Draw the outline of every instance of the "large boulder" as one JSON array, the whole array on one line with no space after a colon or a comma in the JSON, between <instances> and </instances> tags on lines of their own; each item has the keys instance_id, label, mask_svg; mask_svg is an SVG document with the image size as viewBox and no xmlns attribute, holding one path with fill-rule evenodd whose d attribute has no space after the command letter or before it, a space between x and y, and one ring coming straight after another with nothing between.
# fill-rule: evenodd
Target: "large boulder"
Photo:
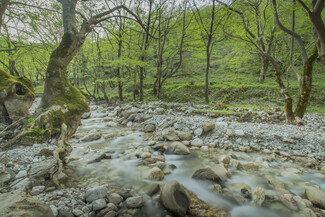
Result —
<instances>
[{"instance_id":1,"label":"large boulder","mask_svg":"<svg viewBox=\"0 0 325 217\"><path fill-rule=\"evenodd\" d=\"M308 186L305 190L305 194L308 200L309 200L313 203L312 204L323 209L325 209L325 192L319 188L311 186Z\"/></svg>"},{"instance_id":2,"label":"large boulder","mask_svg":"<svg viewBox=\"0 0 325 217\"><path fill-rule=\"evenodd\" d=\"M173 180L168 182L163 186L160 197L162 204L165 208L177 216L185 216L188 208L189 208L191 201L189 196L186 191L177 181Z\"/></svg>"},{"instance_id":3,"label":"large boulder","mask_svg":"<svg viewBox=\"0 0 325 217\"><path fill-rule=\"evenodd\" d=\"M186 155L190 154L190 152L188 148L182 143L180 142L174 142L170 144L167 149L167 153L170 154L182 155Z\"/></svg>"},{"instance_id":4,"label":"large boulder","mask_svg":"<svg viewBox=\"0 0 325 217\"><path fill-rule=\"evenodd\" d=\"M31 107L35 98L34 90L32 84L30 80L24 77L16 77L12 76L1 70L0 71L0 122L11 122L16 121L25 116L28 115L29 108Z\"/></svg>"},{"instance_id":5,"label":"large boulder","mask_svg":"<svg viewBox=\"0 0 325 217\"><path fill-rule=\"evenodd\" d=\"M3 217L45 217L43 216L49 217L53 217L53 213L50 207L46 204L41 202L26 194L25 192L21 191L15 191L13 192L0 194L0 216Z\"/></svg>"}]
</instances>

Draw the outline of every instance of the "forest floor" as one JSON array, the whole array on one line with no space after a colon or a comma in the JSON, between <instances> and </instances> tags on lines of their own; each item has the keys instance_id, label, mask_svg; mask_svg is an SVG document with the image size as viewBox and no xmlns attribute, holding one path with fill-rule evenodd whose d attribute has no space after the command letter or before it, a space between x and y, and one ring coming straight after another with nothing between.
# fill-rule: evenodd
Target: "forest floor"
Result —
<instances>
[{"instance_id":1,"label":"forest floor","mask_svg":"<svg viewBox=\"0 0 325 217\"><path fill-rule=\"evenodd\" d=\"M196 195L202 200L199 205L191 207L189 211L194 216L223 216L228 212L234 217L244 213L254 216L317 216L325 216L324 204L319 204L314 201L323 201L325 173L325 120L323 115L307 114L304 118L304 126L286 125L281 111L266 111L250 108L234 107L230 113L218 112L206 105L196 105L175 103L151 102L143 103L120 104L108 107L104 104L91 104L91 112L83 116L82 125L70 141L73 150L66 160L66 169L60 179L64 189L58 189L49 182L51 169L54 165L52 152L55 148L55 139L45 144L35 144L29 147L18 146L11 150L0 153L1 164L5 166L7 172L1 174L1 192L10 192L17 189L27 190L35 198L48 204L56 216L97 216L174 216L161 205L159 198L159 184L175 179ZM226 169L226 173L221 184L209 180L201 181L192 178L194 171L208 166ZM94 201L86 198L101 188L107 189L105 195ZM216 212L212 215L209 207L221 207L221 211ZM148 194L148 186L158 188L154 194ZM307 196L305 192L315 190L312 196ZM181 150L183 154L175 155L174 150ZM262 195L258 195L258 187L262 187ZM258 208L261 203L263 208Z\"/></svg>"}]
</instances>

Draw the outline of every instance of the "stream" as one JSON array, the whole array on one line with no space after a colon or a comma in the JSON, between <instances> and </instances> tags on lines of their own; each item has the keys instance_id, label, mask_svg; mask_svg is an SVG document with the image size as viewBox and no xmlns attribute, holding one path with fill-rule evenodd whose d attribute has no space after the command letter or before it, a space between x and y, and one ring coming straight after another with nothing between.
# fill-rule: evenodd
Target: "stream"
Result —
<instances>
[{"instance_id":1,"label":"stream","mask_svg":"<svg viewBox=\"0 0 325 217\"><path fill-rule=\"evenodd\" d=\"M82 124L79 128L74 138L70 140L73 150L70 156L65 172L70 178L66 186L73 187L81 186L86 187L100 186L112 181L136 189L139 193L147 185L151 183L164 183L170 180L176 180L211 206L220 207L228 211L232 217L268 217L303 216L302 214L294 211L278 201L269 203L263 208L256 207L251 205L251 198L246 198L241 195L241 185L249 186L252 195L255 188L259 186L264 189L266 195L276 195L275 187L270 187L270 179L278 181L280 185L284 185L288 191L303 198L306 186L313 184L318 185L325 191L324 175L317 170L302 167L298 164L280 159L266 161L273 154L255 153L249 153L220 149L207 152L198 150L192 151L190 155L175 155L155 150L148 144L152 133L139 132L136 128L121 126L107 126L107 123L115 120L115 114L92 105L91 117L87 119L82 119ZM221 194L211 189L215 183L207 180L197 180L192 178L193 173L200 167L215 165L221 157L227 155L239 162L253 162L261 166L257 169L239 170L232 166L227 167L232 176L226 180ZM151 157L163 155L165 159L165 177L160 181L149 180L150 165L143 164L142 153L150 153ZM162 210L154 209L151 198L147 196L146 211L148 216L164 216ZM103 135L97 140L83 142L80 138L96 130ZM160 142L164 145L168 145L168 142Z\"/></svg>"}]
</instances>

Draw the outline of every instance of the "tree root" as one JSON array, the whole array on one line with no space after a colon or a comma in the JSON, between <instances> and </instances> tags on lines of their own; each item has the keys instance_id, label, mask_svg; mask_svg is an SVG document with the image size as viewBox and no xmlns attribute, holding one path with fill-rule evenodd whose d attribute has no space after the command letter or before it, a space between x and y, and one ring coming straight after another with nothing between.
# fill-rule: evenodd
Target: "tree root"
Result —
<instances>
[{"instance_id":1,"label":"tree root","mask_svg":"<svg viewBox=\"0 0 325 217\"><path fill-rule=\"evenodd\" d=\"M71 148L69 144L64 141L67 139L68 131L67 125L64 123L62 123L61 132L61 134L58 141L58 148L55 149L53 153L54 158L57 162L57 168L56 170L51 176L53 182L56 187L59 188L61 187L59 181L59 175L62 173L63 169L63 158L69 154L71 150Z\"/></svg>"}]
</instances>

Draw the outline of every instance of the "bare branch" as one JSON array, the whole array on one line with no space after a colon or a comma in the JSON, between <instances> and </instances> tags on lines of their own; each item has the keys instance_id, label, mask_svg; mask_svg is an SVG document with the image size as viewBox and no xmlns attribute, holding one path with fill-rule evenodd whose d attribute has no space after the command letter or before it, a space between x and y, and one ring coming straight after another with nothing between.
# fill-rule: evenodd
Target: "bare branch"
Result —
<instances>
[{"instance_id":1,"label":"bare branch","mask_svg":"<svg viewBox=\"0 0 325 217\"><path fill-rule=\"evenodd\" d=\"M277 5L276 0L272 0L273 6L274 7L273 11L275 22L279 27L281 30L290 35L294 37L297 41L300 51L301 54L303 59L303 63L307 62L308 58L306 50L302 40L301 36L295 32L290 30L284 26L282 24L279 19L277 9Z\"/></svg>"}]
</instances>

